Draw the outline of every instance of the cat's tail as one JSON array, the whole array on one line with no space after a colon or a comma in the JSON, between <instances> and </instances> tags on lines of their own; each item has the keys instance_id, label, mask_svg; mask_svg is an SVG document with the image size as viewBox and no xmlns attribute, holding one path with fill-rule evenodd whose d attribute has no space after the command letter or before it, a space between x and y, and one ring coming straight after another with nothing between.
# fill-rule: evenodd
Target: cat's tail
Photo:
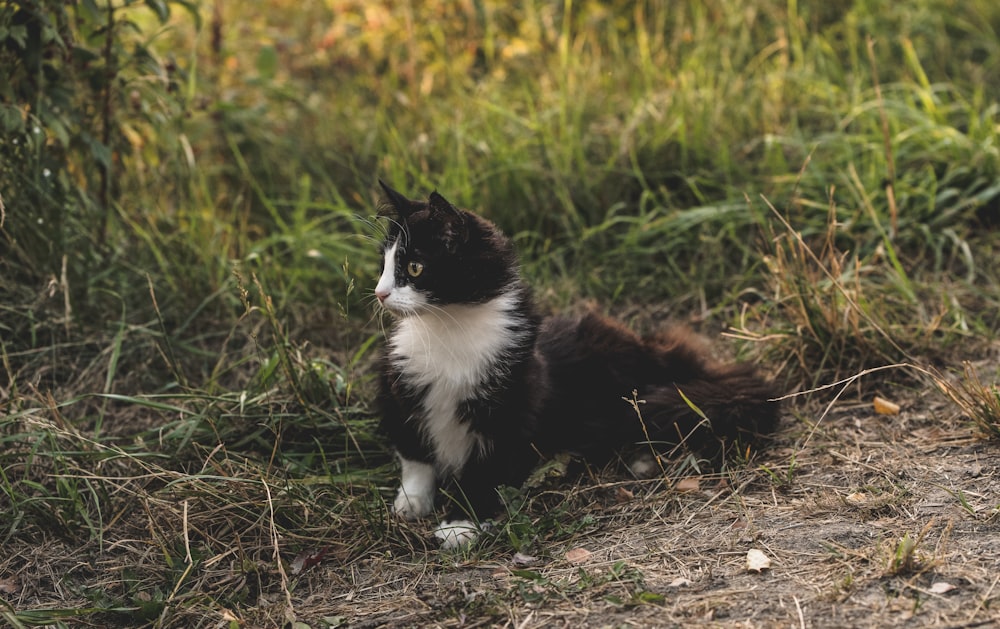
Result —
<instances>
[{"instance_id":1,"label":"cat's tail","mask_svg":"<svg viewBox=\"0 0 1000 629\"><path fill-rule=\"evenodd\" d=\"M693 379L650 387L641 393L637 406L637 415L646 436L653 442L680 444L713 459L717 459L737 448L741 454L748 448L755 449L761 446L775 430L778 422L779 404L774 386L755 375L751 367L744 365L728 365L713 368Z\"/></svg>"}]
</instances>

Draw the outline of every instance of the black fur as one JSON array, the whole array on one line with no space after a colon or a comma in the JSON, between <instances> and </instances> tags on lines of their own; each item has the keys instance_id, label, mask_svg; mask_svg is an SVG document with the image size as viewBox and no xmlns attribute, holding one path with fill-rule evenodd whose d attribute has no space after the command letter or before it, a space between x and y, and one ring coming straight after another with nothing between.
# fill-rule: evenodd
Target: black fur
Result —
<instances>
[{"instance_id":1,"label":"black fur","mask_svg":"<svg viewBox=\"0 0 1000 629\"><path fill-rule=\"evenodd\" d=\"M575 318L554 317L543 320L536 312L529 290L521 281L514 246L493 224L470 212L458 210L435 192L426 203L408 199L385 185L388 203L379 210L393 216L385 247L398 242L396 285L409 284L436 306L485 303L502 295L514 296L517 314L502 322L515 342L494 360L469 396L458 405L458 421L472 430L481 444L459 470L446 470L454 496L460 498L451 516L483 518L495 515L499 507L497 488L502 485L520 486L542 457L569 450L599 464L608 461L623 451L649 452L647 438L664 450L681 441L715 460L733 443L756 444L776 427L778 412L773 386L756 376L748 365L721 365L710 357L698 338L684 330L670 330L644 339L611 320L593 313ZM436 465L435 450L424 429L427 419L423 405L429 387L414 385L419 375L402 372L397 361L385 357L380 377L381 427L402 458ZM417 278L406 277L406 265L415 260L425 267ZM642 421L626 399L636 392ZM703 411L710 421L705 423L683 397Z\"/></svg>"}]
</instances>

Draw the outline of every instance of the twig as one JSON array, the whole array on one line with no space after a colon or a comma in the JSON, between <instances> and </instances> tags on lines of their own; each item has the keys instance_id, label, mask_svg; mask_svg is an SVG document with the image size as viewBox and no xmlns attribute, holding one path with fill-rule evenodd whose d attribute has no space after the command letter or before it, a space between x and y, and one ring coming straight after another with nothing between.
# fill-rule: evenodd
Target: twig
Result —
<instances>
[{"instance_id":1,"label":"twig","mask_svg":"<svg viewBox=\"0 0 1000 629\"><path fill-rule=\"evenodd\" d=\"M182 519L182 526L185 549L185 560L188 565L192 564L193 562L190 549L190 543L188 519L188 510L189 502L186 498L182 504L183 508Z\"/></svg>"},{"instance_id":2,"label":"twig","mask_svg":"<svg viewBox=\"0 0 1000 629\"><path fill-rule=\"evenodd\" d=\"M273 501L269 486L266 480L262 476L261 481L267 495L267 504L270 518L269 523L270 532L273 549L273 555L281 580L281 586L285 596L287 608L285 614L286 619L293 622L295 618L294 608L289 587L289 579L282 563L279 547L279 541L274 512Z\"/></svg>"},{"instance_id":3,"label":"twig","mask_svg":"<svg viewBox=\"0 0 1000 629\"><path fill-rule=\"evenodd\" d=\"M924 369L908 363L897 363L868 369L836 382L824 385L807 390L788 394L769 401L779 401L835 387L842 384L842 388L838 391L832 400L828 403L819 417L813 424L812 429L806 437L802 444L802 450L808 444L823 420L850 385L865 375L879 371L888 369L906 367L913 368L919 372L927 374L928 372Z\"/></svg>"}]
</instances>

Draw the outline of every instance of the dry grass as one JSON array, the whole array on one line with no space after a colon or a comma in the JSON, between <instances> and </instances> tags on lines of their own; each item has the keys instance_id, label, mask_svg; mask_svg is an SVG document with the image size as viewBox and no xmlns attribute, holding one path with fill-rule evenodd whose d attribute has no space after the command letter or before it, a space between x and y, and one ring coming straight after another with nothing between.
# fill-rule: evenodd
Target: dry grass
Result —
<instances>
[{"instance_id":1,"label":"dry grass","mask_svg":"<svg viewBox=\"0 0 1000 629\"><path fill-rule=\"evenodd\" d=\"M948 378L938 373L933 373L933 379L938 388L982 430L984 434L994 438L1000 438L1000 389L996 383L988 384L983 383L975 366L969 361L963 361L964 378Z\"/></svg>"},{"instance_id":2,"label":"dry grass","mask_svg":"<svg viewBox=\"0 0 1000 629\"><path fill-rule=\"evenodd\" d=\"M544 627L685 625L720 626L976 626L999 622L996 531L1000 516L1000 467L995 464L995 444L934 391L881 382L878 394L901 405L899 416L878 415L870 403L844 395L835 407L794 397L776 442L752 461L719 474L698 475L684 458L673 460L661 478L637 482L616 469L584 471L583 476L539 475L527 494L511 494L511 511L477 547L457 555L436 550L429 521L406 523L391 519L383 497L392 495L386 469L373 469L353 482L289 475L257 456L193 442L183 457L144 456L82 435L51 412L29 412L18 419L23 435L44 435L50 451L64 453L62 460L32 460L40 487L54 474L86 495L44 529L33 515L7 539L0 567L0 591L10 607L0 612L14 627L38 624L174 627L293 626L297 627L470 626ZM746 554L755 547L771 558L771 567L759 573L746 570ZM45 509L61 502L50 496L38 502Z\"/></svg>"}]
</instances>

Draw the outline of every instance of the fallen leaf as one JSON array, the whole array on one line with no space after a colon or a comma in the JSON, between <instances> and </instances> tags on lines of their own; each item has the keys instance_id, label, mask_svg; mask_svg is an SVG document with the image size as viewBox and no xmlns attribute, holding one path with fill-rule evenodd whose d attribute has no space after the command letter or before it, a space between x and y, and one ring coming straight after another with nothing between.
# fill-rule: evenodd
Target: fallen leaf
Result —
<instances>
[{"instance_id":1,"label":"fallen leaf","mask_svg":"<svg viewBox=\"0 0 1000 629\"><path fill-rule=\"evenodd\" d=\"M771 565L771 561L765 553L757 549L750 549L747 554L746 560L747 566L747 570L760 573L762 570L769 569Z\"/></svg>"},{"instance_id":2,"label":"fallen leaf","mask_svg":"<svg viewBox=\"0 0 1000 629\"><path fill-rule=\"evenodd\" d=\"M675 486L675 490L679 492L694 492L700 490L700 479L697 477L688 477L678 481Z\"/></svg>"},{"instance_id":3,"label":"fallen leaf","mask_svg":"<svg viewBox=\"0 0 1000 629\"><path fill-rule=\"evenodd\" d=\"M863 492L855 492L846 496L845 500L849 503L857 505L863 504L868 501L867 495Z\"/></svg>"},{"instance_id":4,"label":"fallen leaf","mask_svg":"<svg viewBox=\"0 0 1000 629\"><path fill-rule=\"evenodd\" d=\"M897 415L900 411L900 406L886 399L876 396L873 401L875 413L883 415Z\"/></svg>"},{"instance_id":5,"label":"fallen leaf","mask_svg":"<svg viewBox=\"0 0 1000 629\"><path fill-rule=\"evenodd\" d=\"M300 574L316 564L320 563L329 551L329 547L325 547L317 550L304 551L297 556L291 563L291 572L294 576Z\"/></svg>"},{"instance_id":6,"label":"fallen leaf","mask_svg":"<svg viewBox=\"0 0 1000 629\"><path fill-rule=\"evenodd\" d=\"M513 557L512 562L515 566L521 566L519 567L529 566L533 564L538 562L538 558L533 556L528 555L520 552L516 552Z\"/></svg>"},{"instance_id":7,"label":"fallen leaf","mask_svg":"<svg viewBox=\"0 0 1000 629\"><path fill-rule=\"evenodd\" d=\"M621 503L626 503L632 501L634 498L634 493L631 491L623 487L618 487L615 494L615 498L616 502Z\"/></svg>"},{"instance_id":8,"label":"fallen leaf","mask_svg":"<svg viewBox=\"0 0 1000 629\"><path fill-rule=\"evenodd\" d=\"M565 559L571 563L581 563L587 560L591 556L592 552L584 548L576 548L569 551L565 554Z\"/></svg>"},{"instance_id":9,"label":"fallen leaf","mask_svg":"<svg viewBox=\"0 0 1000 629\"><path fill-rule=\"evenodd\" d=\"M934 582L929 589L931 593L939 594L943 594L948 592L958 587L946 582Z\"/></svg>"},{"instance_id":10,"label":"fallen leaf","mask_svg":"<svg viewBox=\"0 0 1000 629\"><path fill-rule=\"evenodd\" d=\"M688 579L684 577L677 577L667 586L675 588L687 586L693 583Z\"/></svg>"}]
</instances>

